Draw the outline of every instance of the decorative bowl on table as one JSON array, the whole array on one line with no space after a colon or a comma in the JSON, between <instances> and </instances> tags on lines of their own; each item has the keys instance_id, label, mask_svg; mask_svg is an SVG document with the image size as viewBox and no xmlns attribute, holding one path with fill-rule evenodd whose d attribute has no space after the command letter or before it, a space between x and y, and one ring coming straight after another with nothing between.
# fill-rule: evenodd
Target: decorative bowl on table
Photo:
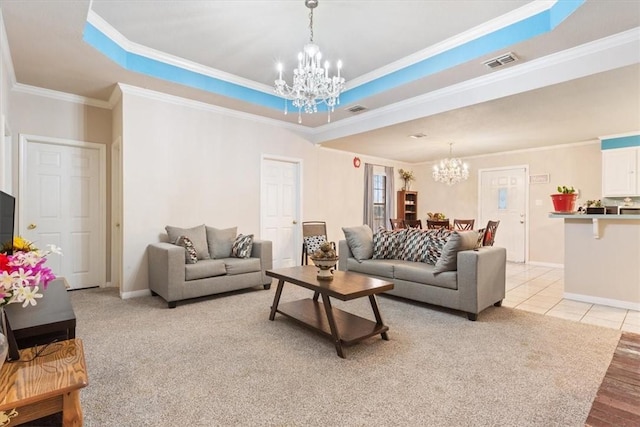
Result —
<instances>
[{"instance_id":1,"label":"decorative bowl on table","mask_svg":"<svg viewBox=\"0 0 640 427\"><path fill-rule=\"evenodd\" d=\"M317 279L322 280L333 280L333 273L337 264L338 258L316 258L312 256L311 258L313 262L318 269Z\"/></svg>"},{"instance_id":2,"label":"decorative bowl on table","mask_svg":"<svg viewBox=\"0 0 640 427\"><path fill-rule=\"evenodd\" d=\"M325 242L319 247L321 248L309 256L318 269L317 280L333 280L333 273L337 264L338 258L335 249L335 244L331 242Z\"/></svg>"}]
</instances>

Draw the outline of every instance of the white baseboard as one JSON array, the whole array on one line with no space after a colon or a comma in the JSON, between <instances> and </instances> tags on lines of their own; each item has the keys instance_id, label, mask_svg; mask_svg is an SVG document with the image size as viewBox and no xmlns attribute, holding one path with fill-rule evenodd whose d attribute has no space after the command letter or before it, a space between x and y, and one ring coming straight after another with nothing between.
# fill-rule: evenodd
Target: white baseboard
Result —
<instances>
[{"instance_id":1,"label":"white baseboard","mask_svg":"<svg viewBox=\"0 0 640 427\"><path fill-rule=\"evenodd\" d=\"M146 290L143 290L128 292L121 293L121 299L127 299L140 297L149 296L151 295L151 291L148 289L144 289Z\"/></svg>"},{"instance_id":2,"label":"white baseboard","mask_svg":"<svg viewBox=\"0 0 640 427\"><path fill-rule=\"evenodd\" d=\"M558 268L562 269L564 268L564 264L549 263L543 262L530 261L526 263L529 265L545 267L554 268Z\"/></svg>"},{"instance_id":3,"label":"white baseboard","mask_svg":"<svg viewBox=\"0 0 640 427\"><path fill-rule=\"evenodd\" d=\"M631 310L640 311L640 303L636 303L632 302L599 297L590 296L586 295L570 293L565 292L563 296L566 299L589 303L608 306L625 309Z\"/></svg>"}]
</instances>

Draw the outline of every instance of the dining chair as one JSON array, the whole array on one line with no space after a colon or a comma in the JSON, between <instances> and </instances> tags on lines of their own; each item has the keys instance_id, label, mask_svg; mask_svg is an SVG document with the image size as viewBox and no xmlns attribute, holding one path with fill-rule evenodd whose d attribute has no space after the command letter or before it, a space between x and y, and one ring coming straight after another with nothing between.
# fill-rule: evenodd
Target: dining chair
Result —
<instances>
[{"instance_id":1,"label":"dining chair","mask_svg":"<svg viewBox=\"0 0 640 427\"><path fill-rule=\"evenodd\" d=\"M485 229L483 241L483 246L493 246L496 232L500 221L493 221L489 220Z\"/></svg>"},{"instance_id":2,"label":"dining chair","mask_svg":"<svg viewBox=\"0 0 640 427\"><path fill-rule=\"evenodd\" d=\"M422 229L422 221L419 219L411 220L407 220L405 219L404 221L406 228L415 228Z\"/></svg>"},{"instance_id":3,"label":"dining chair","mask_svg":"<svg viewBox=\"0 0 640 427\"><path fill-rule=\"evenodd\" d=\"M390 217L389 222L390 220L391 230L401 229L404 229L405 227L405 223L403 219L399 218L391 218Z\"/></svg>"},{"instance_id":4,"label":"dining chair","mask_svg":"<svg viewBox=\"0 0 640 427\"><path fill-rule=\"evenodd\" d=\"M427 229L435 229L444 228L448 229L450 226L449 220L448 219L442 220L429 220L428 218L427 223Z\"/></svg>"},{"instance_id":5,"label":"dining chair","mask_svg":"<svg viewBox=\"0 0 640 427\"><path fill-rule=\"evenodd\" d=\"M473 230L474 225L475 221L474 219L465 220L463 219L454 219L453 224L453 228L454 230L465 231Z\"/></svg>"},{"instance_id":6,"label":"dining chair","mask_svg":"<svg viewBox=\"0 0 640 427\"><path fill-rule=\"evenodd\" d=\"M308 265L308 256L318 250L323 242L327 241L326 222L322 221L307 221L302 223L302 231L303 241L302 246L301 265Z\"/></svg>"}]
</instances>

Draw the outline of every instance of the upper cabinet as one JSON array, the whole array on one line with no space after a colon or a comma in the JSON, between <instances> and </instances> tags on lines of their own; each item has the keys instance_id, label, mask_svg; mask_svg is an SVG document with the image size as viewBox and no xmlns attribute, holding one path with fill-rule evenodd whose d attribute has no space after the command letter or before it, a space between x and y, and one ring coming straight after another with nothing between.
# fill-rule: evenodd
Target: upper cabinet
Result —
<instances>
[{"instance_id":1,"label":"upper cabinet","mask_svg":"<svg viewBox=\"0 0 640 427\"><path fill-rule=\"evenodd\" d=\"M628 147L602 150L602 187L603 197L607 197L636 196L640 195L640 147Z\"/></svg>"}]
</instances>

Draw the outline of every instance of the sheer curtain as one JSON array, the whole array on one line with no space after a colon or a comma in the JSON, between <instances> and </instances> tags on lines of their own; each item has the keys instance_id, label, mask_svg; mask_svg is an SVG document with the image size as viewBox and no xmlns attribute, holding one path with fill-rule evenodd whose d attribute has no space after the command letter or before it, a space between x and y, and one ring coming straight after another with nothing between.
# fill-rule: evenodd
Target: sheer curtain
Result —
<instances>
[{"instance_id":1,"label":"sheer curtain","mask_svg":"<svg viewBox=\"0 0 640 427\"><path fill-rule=\"evenodd\" d=\"M365 174L364 191L364 213L363 224L367 224L373 229L375 228L374 207L374 171L376 165L366 163L364 170ZM392 217L394 210L394 167L384 167L385 181L385 217L383 221L384 226L389 223L389 218ZM383 169L379 165L378 169Z\"/></svg>"},{"instance_id":2,"label":"sheer curtain","mask_svg":"<svg viewBox=\"0 0 640 427\"><path fill-rule=\"evenodd\" d=\"M385 190L386 188L386 195L385 218L385 224L389 224L389 219L394 217L394 208L395 204L394 191L394 167L385 167L386 183Z\"/></svg>"},{"instance_id":3,"label":"sheer curtain","mask_svg":"<svg viewBox=\"0 0 640 427\"><path fill-rule=\"evenodd\" d=\"M363 224L367 224L373 229L374 225L373 204L373 183L374 165L372 164L365 163L364 172L365 172L364 189L364 213Z\"/></svg>"}]
</instances>

